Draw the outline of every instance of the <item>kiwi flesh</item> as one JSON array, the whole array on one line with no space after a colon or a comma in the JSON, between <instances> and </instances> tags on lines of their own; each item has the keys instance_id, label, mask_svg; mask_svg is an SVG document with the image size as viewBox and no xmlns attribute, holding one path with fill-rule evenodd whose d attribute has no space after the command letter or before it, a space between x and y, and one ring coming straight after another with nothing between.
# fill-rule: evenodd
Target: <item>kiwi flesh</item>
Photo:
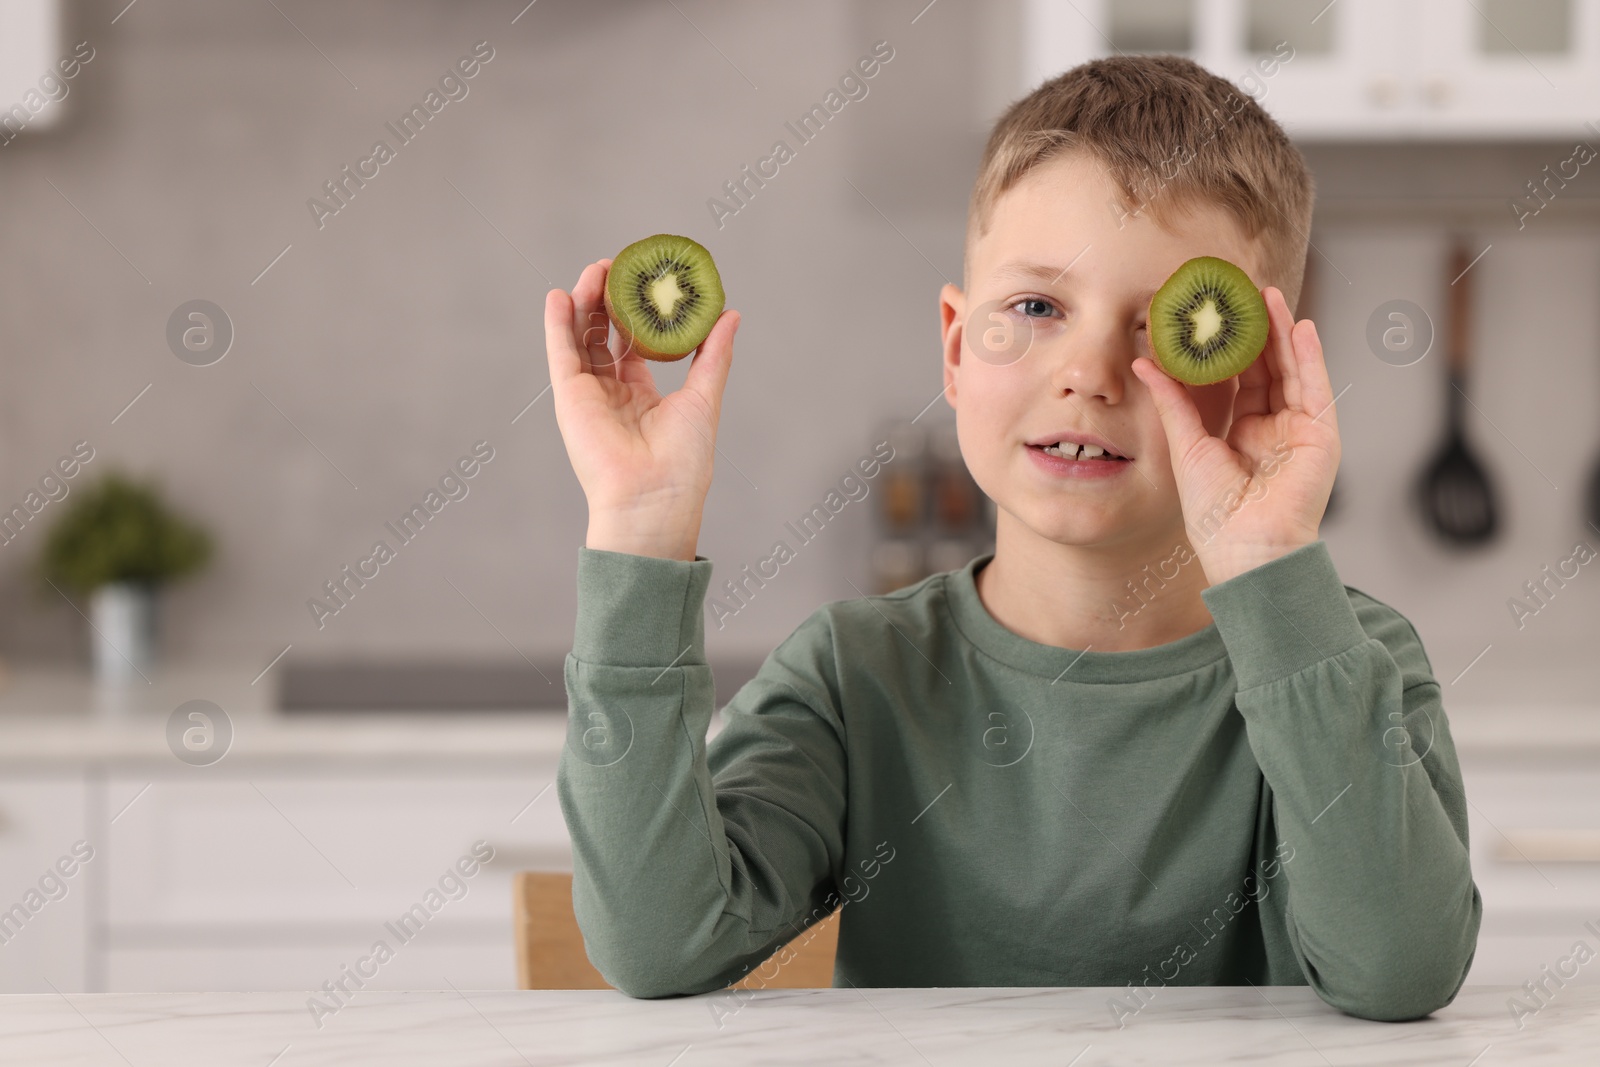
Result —
<instances>
[{"instance_id":1,"label":"kiwi flesh","mask_svg":"<svg viewBox=\"0 0 1600 1067\"><path fill-rule=\"evenodd\" d=\"M656 361L674 361L690 354L706 339L723 309L725 297L721 280L709 251L690 238L669 234L656 234L626 246L614 259L609 269L604 292L604 308L629 351Z\"/></svg>"},{"instance_id":2,"label":"kiwi flesh","mask_svg":"<svg viewBox=\"0 0 1600 1067\"><path fill-rule=\"evenodd\" d=\"M1216 257L1202 256L1185 261L1154 294L1148 312L1148 338L1157 362L1169 376L1194 386L1221 382L1244 371L1263 351L1268 334L1269 316L1261 294L1244 270L1230 262Z\"/></svg>"}]
</instances>

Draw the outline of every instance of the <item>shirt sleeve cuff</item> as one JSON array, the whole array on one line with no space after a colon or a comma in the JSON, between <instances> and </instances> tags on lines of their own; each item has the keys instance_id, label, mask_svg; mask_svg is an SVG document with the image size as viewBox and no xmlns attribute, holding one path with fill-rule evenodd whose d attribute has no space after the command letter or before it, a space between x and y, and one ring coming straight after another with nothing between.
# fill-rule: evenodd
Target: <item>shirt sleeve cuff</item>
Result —
<instances>
[{"instance_id":1,"label":"shirt sleeve cuff","mask_svg":"<svg viewBox=\"0 0 1600 1067\"><path fill-rule=\"evenodd\" d=\"M1324 541L1318 540L1202 591L1203 598L1228 651L1240 689L1265 684L1293 674L1351 648L1367 639Z\"/></svg>"},{"instance_id":2,"label":"shirt sleeve cuff","mask_svg":"<svg viewBox=\"0 0 1600 1067\"><path fill-rule=\"evenodd\" d=\"M698 554L693 562L602 550L580 546L577 573L578 598L572 654L582 661L620 666L676 666L705 663L703 608L714 564Z\"/></svg>"}]
</instances>

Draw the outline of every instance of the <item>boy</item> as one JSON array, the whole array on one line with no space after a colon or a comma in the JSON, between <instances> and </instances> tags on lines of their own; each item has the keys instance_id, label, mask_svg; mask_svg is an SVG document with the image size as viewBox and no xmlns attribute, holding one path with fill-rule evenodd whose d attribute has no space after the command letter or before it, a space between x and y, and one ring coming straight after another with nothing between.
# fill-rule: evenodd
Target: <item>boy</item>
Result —
<instances>
[{"instance_id":1,"label":"boy","mask_svg":"<svg viewBox=\"0 0 1600 1067\"><path fill-rule=\"evenodd\" d=\"M677 393L659 398L643 360L608 347L599 305L607 260L546 298L547 343L559 426L590 507L574 645L565 667L571 719L557 789L574 847L574 906L592 962L620 991L640 998L711 991L735 981L840 906L835 986L1110 986L1119 1024L1163 985L1309 984L1335 1009L1379 1021L1420 1018L1453 1001L1475 955L1482 903L1469 869L1464 791L1437 684L1415 629L1394 609L1341 583L1318 529L1340 455L1333 396L1314 324L1294 320L1314 193L1302 156L1257 104L1185 58L1162 56L1100 59L1062 74L1011 107L990 136L970 205L963 287L941 291L944 382L966 464L999 509L994 552L893 593L824 604L778 647L726 708L726 726L707 749L713 682L703 654L703 606L713 564L694 552L738 313L725 310ZM1236 262L1263 288L1272 327L1263 354L1237 378L1203 388L1178 385L1149 359L1144 320L1150 295L1182 262L1202 254ZM1044 450L1057 442L1096 445L1111 457L1067 459Z\"/></svg>"}]
</instances>

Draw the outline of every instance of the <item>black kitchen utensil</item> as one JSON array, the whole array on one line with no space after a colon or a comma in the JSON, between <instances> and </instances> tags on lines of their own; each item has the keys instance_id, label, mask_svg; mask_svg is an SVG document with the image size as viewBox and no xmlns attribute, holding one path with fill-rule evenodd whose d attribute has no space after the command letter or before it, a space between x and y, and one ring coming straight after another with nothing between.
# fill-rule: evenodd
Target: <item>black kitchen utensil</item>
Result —
<instances>
[{"instance_id":1,"label":"black kitchen utensil","mask_svg":"<svg viewBox=\"0 0 1600 1067\"><path fill-rule=\"evenodd\" d=\"M1600 460L1597 460L1594 468L1590 475L1584 512L1584 518L1590 527L1600 533Z\"/></svg>"},{"instance_id":2,"label":"black kitchen utensil","mask_svg":"<svg viewBox=\"0 0 1600 1067\"><path fill-rule=\"evenodd\" d=\"M1463 423L1472 298L1471 281L1468 271L1472 258L1470 248L1458 238L1449 257L1449 325L1446 438L1443 446L1424 470L1419 481L1419 500L1425 520L1444 541L1457 546L1479 546L1494 537L1498 523L1496 496L1485 469L1466 446Z\"/></svg>"},{"instance_id":3,"label":"black kitchen utensil","mask_svg":"<svg viewBox=\"0 0 1600 1067\"><path fill-rule=\"evenodd\" d=\"M1595 469L1589 476L1589 503L1584 511L1584 516L1596 530L1600 530L1600 462L1595 462Z\"/></svg>"},{"instance_id":4,"label":"black kitchen utensil","mask_svg":"<svg viewBox=\"0 0 1600 1067\"><path fill-rule=\"evenodd\" d=\"M1589 525L1600 532L1600 461L1597 461L1595 468L1591 474L1588 490L1585 516Z\"/></svg>"}]
</instances>

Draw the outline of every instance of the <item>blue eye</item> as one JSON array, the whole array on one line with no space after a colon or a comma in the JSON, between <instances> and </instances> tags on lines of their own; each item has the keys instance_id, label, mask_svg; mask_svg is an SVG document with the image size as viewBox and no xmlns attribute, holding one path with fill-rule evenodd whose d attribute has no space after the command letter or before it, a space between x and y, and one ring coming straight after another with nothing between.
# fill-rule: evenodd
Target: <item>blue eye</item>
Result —
<instances>
[{"instance_id":1,"label":"blue eye","mask_svg":"<svg viewBox=\"0 0 1600 1067\"><path fill-rule=\"evenodd\" d=\"M1025 317L1049 317L1054 310L1053 305L1041 298L1031 297L1024 297L1011 306L1021 309Z\"/></svg>"}]
</instances>

